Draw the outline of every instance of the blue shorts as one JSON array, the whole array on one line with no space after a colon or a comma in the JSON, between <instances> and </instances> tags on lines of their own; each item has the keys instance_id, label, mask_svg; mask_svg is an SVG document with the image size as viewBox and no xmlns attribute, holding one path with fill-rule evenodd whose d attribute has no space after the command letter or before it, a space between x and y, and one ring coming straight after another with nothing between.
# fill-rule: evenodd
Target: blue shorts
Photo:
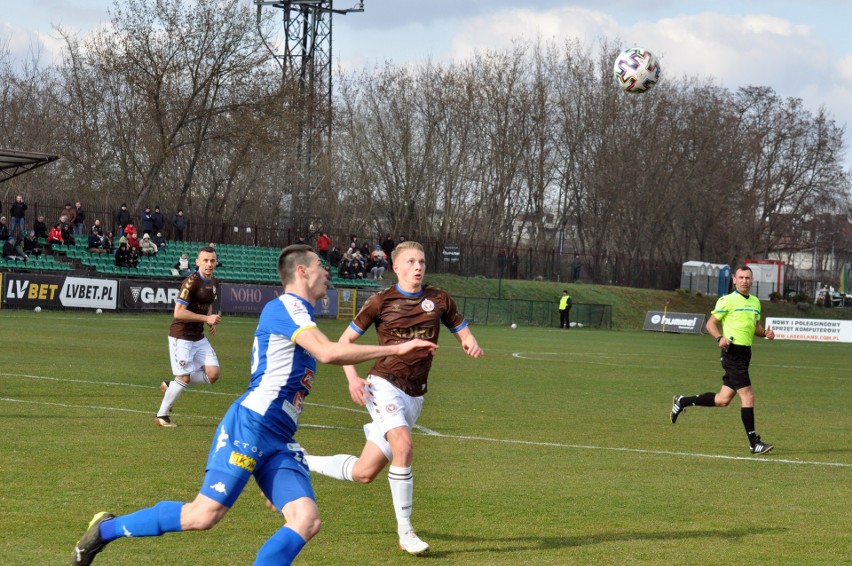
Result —
<instances>
[{"instance_id":1,"label":"blue shorts","mask_svg":"<svg viewBox=\"0 0 852 566\"><path fill-rule=\"evenodd\" d=\"M290 501L305 497L315 499L308 468L304 462L301 447L291 438L285 438L269 430L264 424L261 416L235 402L229 409L218 426L208 457L205 478L200 493L230 508L237 499L252 475L263 492L280 511Z\"/></svg>"}]
</instances>

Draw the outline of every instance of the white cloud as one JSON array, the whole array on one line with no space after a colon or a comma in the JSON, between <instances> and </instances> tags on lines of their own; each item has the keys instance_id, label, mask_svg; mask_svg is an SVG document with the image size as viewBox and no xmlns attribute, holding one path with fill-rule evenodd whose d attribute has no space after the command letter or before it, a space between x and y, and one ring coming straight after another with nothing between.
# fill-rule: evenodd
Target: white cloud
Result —
<instances>
[{"instance_id":1,"label":"white cloud","mask_svg":"<svg viewBox=\"0 0 852 566\"><path fill-rule=\"evenodd\" d=\"M505 49L510 46L513 40L521 38L531 39L540 38L545 41L577 38L584 44L592 45L601 37L618 35L619 27L615 19L605 13L577 7L568 7L547 11L536 11L524 9L502 11L471 19L460 27L461 31L452 40L451 56L455 59L467 59L476 51Z\"/></svg>"}]
</instances>

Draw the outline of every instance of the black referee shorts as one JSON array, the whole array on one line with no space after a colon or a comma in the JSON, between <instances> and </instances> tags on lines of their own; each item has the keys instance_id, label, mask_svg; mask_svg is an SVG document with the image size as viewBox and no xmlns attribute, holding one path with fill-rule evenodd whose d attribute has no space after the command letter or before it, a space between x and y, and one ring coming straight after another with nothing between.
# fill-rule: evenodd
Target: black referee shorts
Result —
<instances>
[{"instance_id":1,"label":"black referee shorts","mask_svg":"<svg viewBox=\"0 0 852 566\"><path fill-rule=\"evenodd\" d=\"M751 357L751 347L730 344L727 350L723 350L721 356L721 363L725 373L722 379L724 385L732 389L737 390L751 385L749 373L749 368Z\"/></svg>"}]
</instances>

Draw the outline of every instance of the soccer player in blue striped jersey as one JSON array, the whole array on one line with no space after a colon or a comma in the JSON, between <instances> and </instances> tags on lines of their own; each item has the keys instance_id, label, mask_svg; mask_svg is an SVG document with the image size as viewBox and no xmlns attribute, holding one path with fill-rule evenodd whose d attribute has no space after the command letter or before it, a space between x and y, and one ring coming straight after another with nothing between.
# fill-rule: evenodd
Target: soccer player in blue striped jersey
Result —
<instances>
[{"instance_id":1,"label":"soccer player in blue striped jersey","mask_svg":"<svg viewBox=\"0 0 852 566\"><path fill-rule=\"evenodd\" d=\"M317 361L330 364L349 365L386 356L403 356L416 351L435 352L437 344L423 339L405 340L393 345L363 345L332 343L317 327L313 317L314 304L326 294L327 275L318 256L305 244L284 248L278 258L278 271L285 293L268 303L260 315L251 355L251 380L247 391L233 403L216 429L208 458L205 477L198 495L190 502L162 501L151 507L118 517L106 512L97 513L74 550L71 565L89 565L105 545L118 538L158 536L170 532L210 529L221 520L239 496L252 475L270 503L282 513L285 523L258 551L254 565L259 566L290 564L304 546L320 530L320 517L303 452L294 438L305 399L313 385Z\"/></svg>"}]
</instances>

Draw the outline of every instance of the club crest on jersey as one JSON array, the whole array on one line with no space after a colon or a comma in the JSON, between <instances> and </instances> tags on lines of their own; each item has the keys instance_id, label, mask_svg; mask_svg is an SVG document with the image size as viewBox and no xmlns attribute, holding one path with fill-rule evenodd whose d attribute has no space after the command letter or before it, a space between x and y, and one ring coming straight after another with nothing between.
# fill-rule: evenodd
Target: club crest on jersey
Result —
<instances>
[{"instance_id":1,"label":"club crest on jersey","mask_svg":"<svg viewBox=\"0 0 852 566\"><path fill-rule=\"evenodd\" d=\"M432 312L435 308L435 303L428 299L424 299L421 304L421 306L424 312Z\"/></svg>"},{"instance_id":2,"label":"club crest on jersey","mask_svg":"<svg viewBox=\"0 0 852 566\"><path fill-rule=\"evenodd\" d=\"M386 412L391 413L395 412L397 409L396 405L392 403L386 406Z\"/></svg>"}]
</instances>

